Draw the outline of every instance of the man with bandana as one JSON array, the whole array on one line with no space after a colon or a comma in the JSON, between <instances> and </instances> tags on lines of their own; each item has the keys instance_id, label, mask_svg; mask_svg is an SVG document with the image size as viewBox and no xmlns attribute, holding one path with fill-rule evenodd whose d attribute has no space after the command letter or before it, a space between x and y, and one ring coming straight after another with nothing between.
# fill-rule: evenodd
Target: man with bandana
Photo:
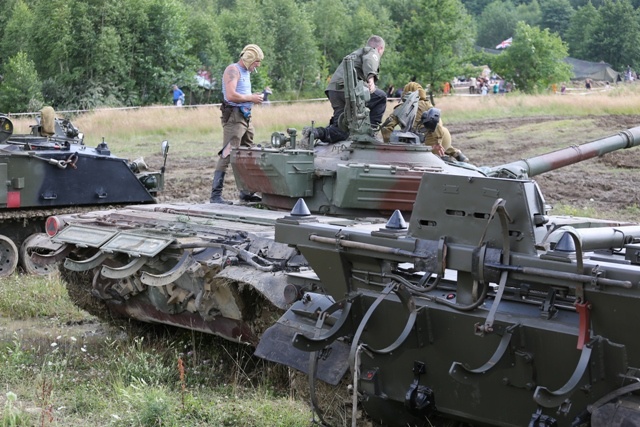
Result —
<instances>
[{"instance_id":1,"label":"man with bandana","mask_svg":"<svg viewBox=\"0 0 640 427\"><path fill-rule=\"evenodd\" d=\"M263 100L263 93L252 93L250 77L250 73L255 71L261 65L264 55L260 47L254 44L249 44L243 48L238 62L228 65L223 74L222 84L223 102L220 107L222 112L221 120L223 129L223 147L219 154L219 158L215 168L210 203L229 204L233 203L222 198L222 192L226 171L230 163L230 154L232 149L242 145L249 146L253 144L254 128L251 119L251 110L254 104L261 104ZM253 194L240 191L240 201L250 202L260 201L259 197Z\"/></svg>"},{"instance_id":2,"label":"man with bandana","mask_svg":"<svg viewBox=\"0 0 640 427\"><path fill-rule=\"evenodd\" d=\"M368 87L371 97L366 105L370 111L370 119L372 127L376 128L381 123L386 107L387 97L384 91L375 86L378 79L380 61L385 49L385 42L380 36L374 35L369 38L365 47L358 49L350 54L355 57L354 65L358 79L364 81ZM344 112L346 103L344 93L344 59L332 76L325 92L333 109L333 114L329 126L314 128L313 133L310 127L304 127L302 142L303 146L313 145L314 140L318 139L324 142L333 143L346 140L349 134L338 127L339 116Z\"/></svg>"}]
</instances>

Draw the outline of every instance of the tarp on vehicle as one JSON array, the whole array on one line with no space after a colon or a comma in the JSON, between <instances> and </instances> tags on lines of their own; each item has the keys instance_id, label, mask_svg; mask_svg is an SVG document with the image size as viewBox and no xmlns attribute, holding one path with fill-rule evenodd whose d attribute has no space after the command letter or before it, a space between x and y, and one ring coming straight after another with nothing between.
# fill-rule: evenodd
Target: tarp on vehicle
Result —
<instances>
[{"instance_id":1,"label":"tarp on vehicle","mask_svg":"<svg viewBox=\"0 0 640 427\"><path fill-rule=\"evenodd\" d=\"M584 80L588 78L595 81L608 81L612 83L616 82L620 73L619 73L612 68L610 64L603 62L592 62L569 57L565 57L564 61L572 66L573 71L572 80ZM491 54L500 54L504 51L476 46L476 50Z\"/></svg>"},{"instance_id":2,"label":"tarp on vehicle","mask_svg":"<svg viewBox=\"0 0 640 427\"><path fill-rule=\"evenodd\" d=\"M563 60L573 67L573 73L572 80L581 80L590 79L596 81L607 81L613 83L617 81L619 73L612 68L611 68L610 64L603 62L591 62L568 57Z\"/></svg>"}]
</instances>

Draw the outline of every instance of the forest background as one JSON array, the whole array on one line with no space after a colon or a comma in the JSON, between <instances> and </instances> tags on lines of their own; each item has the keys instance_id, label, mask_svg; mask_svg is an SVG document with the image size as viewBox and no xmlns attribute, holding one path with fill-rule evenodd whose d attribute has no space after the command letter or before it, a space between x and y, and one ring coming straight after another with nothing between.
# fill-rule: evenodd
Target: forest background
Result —
<instances>
[{"instance_id":1,"label":"forest background","mask_svg":"<svg viewBox=\"0 0 640 427\"><path fill-rule=\"evenodd\" d=\"M257 91L268 85L274 90L273 99L285 100L323 97L327 79L345 55L362 46L371 34L381 35L387 42L378 87L401 87L413 78L437 92L445 81L474 73L473 64L487 65L525 93L539 92L571 77L571 68L561 60L567 56L590 61L605 61L620 71L640 64L640 33L639 0L367 0L123 0L4 0L0 24L0 112L36 111L45 104L60 109L92 109L102 107L135 106L171 103L170 87L176 83L188 94L188 104L220 103L219 80L226 65L237 60L243 46L252 42L261 46L266 58L251 82ZM212 90L198 86L195 75L204 70L219 82ZM476 47L492 48L511 36L514 43L498 55L489 55Z\"/></svg>"}]
</instances>

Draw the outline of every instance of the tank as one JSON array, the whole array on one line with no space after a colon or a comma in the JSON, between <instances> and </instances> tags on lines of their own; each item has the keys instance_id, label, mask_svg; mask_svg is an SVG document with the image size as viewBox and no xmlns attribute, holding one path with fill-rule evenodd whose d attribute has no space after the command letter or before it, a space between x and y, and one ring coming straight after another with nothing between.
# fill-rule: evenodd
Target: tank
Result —
<instances>
[{"instance_id":1,"label":"tank","mask_svg":"<svg viewBox=\"0 0 640 427\"><path fill-rule=\"evenodd\" d=\"M111 311L141 320L184 326L220 335L231 340L255 345L259 340L262 327L271 325L265 310L272 307L277 315L302 296L304 290L316 285L315 275L308 266L306 259L287 243L276 241L275 226L279 218L305 218L311 211L300 200L289 213L238 205L161 203L52 216L47 220L46 232L51 236L50 242L61 247L59 251L44 254L36 253L31 256L37 265L63 264L63 276L73 289L72 294L87 296L89 301L106 303ZM567 157L574 162L616 149L640 144L640 127L617 135L511 164L490 168L471 168L467 165L449 165L446 172L432 172L428 174L470 180L494 176L517 175L521 178L494 178L520 182L527 173L539 173L571 163ZM340 227L365 224L378 229L388 221L388 217L374 216L353 218L318 215L313 221ZM596 224L621 225L616 222L563 218L564 222L580 227ZM535 220L543 224L546 220L546 211L540 208ZM86 307L95 314L105 313L105 307L98 303L97 307ZM451 192L458 191L456 186L444 186ZM85 304L87 300L78 297L79 304Z\"/></svg>"},{"instance_id":2,"label":"tank","mask_svg":"<svg viewBox=\"0 0 640 427\"><path fill-rule=\"evenodd\" d=\"M56 250L56 245L48 245L46 236L43 232L46 219L51 215L75 212L81 210L94 210L102 206L122 206L128 204L155 203L155 196L163 187L163 171L148 171L142 158L130 162L113 154L104 140L95 148L88 147L83 143L84 136L68 119L56 119L53 109L46 107L31 128L31 134L14 134L13 124L7 115L0 114L0 181L7 183L0 191L0 277L6 277L14 272L19 262L27 273L44 274L49 272L48 267L41 267L32 262L30 255L35 250L50 252ZM165 141L163 145L165 160L169 144Z\"/></svg>"},{"instance_id":3,"label":"tank","mask_svg":"<svg viewBox=\"0 0 640 427\"><path fill-rule=\"evenodd\" d=\"M262 197L261 205L270 209L290 211L299 198L304 198L310 212L345 217L372 216L387 216L397 209L409 216L415 200L421 177L425 172L452 173L465 173L461 165L468 169L470 174L474 174L476 168L470 164L465 165L448 158L442 159L431 154L431 148L421 144L417 135L400 130L394 133L396 142L386 144L377 138L369 120L369 112L365 105L370 95L362 81L357 81L352 59L348 56L344 62L345 68L345 90L346 108L339 125L351 135L347 141L329 145L317 144L312 146L300 144L298 130L290 128L283 132L275 132L266 146L241 147L232 152L231 161L236 184L240 190L250 193L260 193ZM410 111L401 123L413 123L414 111L412 118Z\"/></svg>"}]
</instances>

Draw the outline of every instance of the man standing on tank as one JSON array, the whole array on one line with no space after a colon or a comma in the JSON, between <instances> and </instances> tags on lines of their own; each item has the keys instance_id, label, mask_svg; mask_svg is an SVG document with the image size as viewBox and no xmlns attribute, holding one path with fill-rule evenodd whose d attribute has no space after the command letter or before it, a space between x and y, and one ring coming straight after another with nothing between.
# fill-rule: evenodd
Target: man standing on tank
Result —
<instances>
[{"instance_id":1,"label":"man standing on tank","mask_svg":"<svg viewBox=\"0 0 640 427\"><path fill-rule=\"evenodd\" d=\"M263 93L252 93L251 88L250 73L255 71L260 66L264 56L260 47L254 44L249 44L243 48L238 62L230 64L223 73L222 86L222 91L224 99L221 105L222 114L221 118L223 130L223 147L219 154L219 158L216 165L213 180L210 203L229 204L233 203L222 198L222 191L224 183L224 178L230 162L231 149L244 145L249 146L253 144L254 128L251 119L251 110L254 104L261 104L263 100ZM253 194L240 191L240 200L249 202L258 201L261 199Z\"/></svg>"},{"instance_id":2,"label":"man standing on tank","mask_svg":"<svg viewBox=\"0 0 640 427\"><path fill-rule=\"evenodd\" d=\"M371 96L366 105L370 111L370 119L372 127L376 128L381 123L386 107L387 97L384 91L375 86L378 79L380 61L385 49L385 42L380 36L374 35L368 39L366 46L351 53L354 58L354 65L358 79L364 81L368 87ZM349 136L347 132L339 128L339 116L344 112L346 103L344 92L344 59L332 76L325 92L333 109L333 114L328 127L314 128L312 136L310 127L303 128L302 145L313 145L313 140L318 139L324 142L333 143L346 140Z\"/></svg>"}]
</instances>

